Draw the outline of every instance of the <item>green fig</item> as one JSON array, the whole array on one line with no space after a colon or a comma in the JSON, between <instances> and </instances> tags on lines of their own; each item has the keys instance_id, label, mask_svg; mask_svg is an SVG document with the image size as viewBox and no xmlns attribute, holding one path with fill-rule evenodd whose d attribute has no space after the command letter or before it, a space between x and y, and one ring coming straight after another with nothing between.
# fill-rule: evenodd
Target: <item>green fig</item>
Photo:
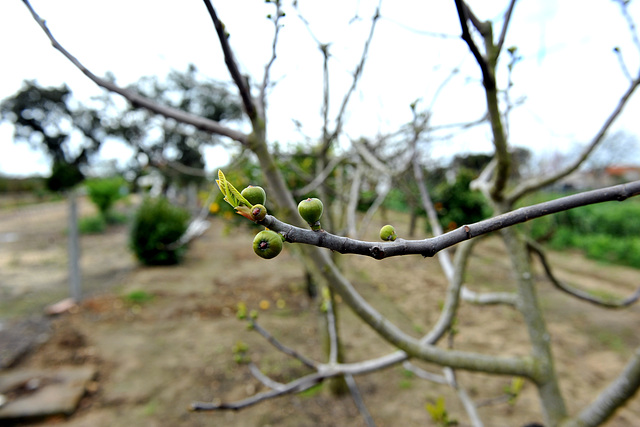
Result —
<instances>
[{"instance_id":1,"label":"green fig","mask_svg":"<svg viewBox=\"0 0 640 427\"><path fill-rule=\"evenodd\" d=\"M253 248L255 253L259 256L265 259L270 259L275 257L282 251L283 243L281 235L271 230L263 230L256 235L253 242Z\"/></svg>"},{"instance_id":2,"label":"green fig","mask_svg":"<svg viewBox=\"0 0 640 427\"><path fill-rule=\"evenodd\" d=\"M397 237L397 235L395 231L395 228L391 225L386 225L381 228L380 233L380 238L384 241L395 241Z\"/></svg>"},{"instance_id":3,"label":"green fig","mask_svg":"<svg viewBox=\"0 0 640 427\"><path fill-rule=\"evenodd\" d=\"M251 215L254 221L261 221L266 217L267 213L267 209L261 204L255 204L251 209Z\"/></svg>"},{"instance_id":4,"label":"green fig","mask_svg":"<svg viewBox=\"0 0 640 427\"><path fill-rule=\"evenodd\" d=\"M301 201L298 206L298 210L301 217L310 225L313 230L320 230L320 225L319 221L322 216L323 212L323 205L322 201L317 198L308 198Z\"/></svg>"},{"instance_id":5,"label":"green fig","mask_svg":"<svg viewBox=\"0 0 640 427\"><path fill-rule=\"evenodd\" d=\"M249 186L242 190L241 195L252 205L264 205L266 201L266 192L262 187L249 185Z\"/></svg>"}]
</instances>

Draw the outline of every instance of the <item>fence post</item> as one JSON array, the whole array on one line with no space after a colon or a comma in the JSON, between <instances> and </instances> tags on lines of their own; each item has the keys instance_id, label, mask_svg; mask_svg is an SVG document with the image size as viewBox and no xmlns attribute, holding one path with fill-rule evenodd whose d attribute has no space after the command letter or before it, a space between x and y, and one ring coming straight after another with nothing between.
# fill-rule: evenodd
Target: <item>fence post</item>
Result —
<instances>
[{"instance_id":1,"label":"fence post","mask_svg":"<svg viewBox=\"0 0 640 427\"><path fill-rule=\"evenodd\" d=\"M77 196L75 189L71 189L68 193L69 205L68 228L68 246L69 268L69 281L71 298L76 302L80 302L81 298L81 281L79 265L80 253L79 242Z\"/></svg>"}]
</instances>

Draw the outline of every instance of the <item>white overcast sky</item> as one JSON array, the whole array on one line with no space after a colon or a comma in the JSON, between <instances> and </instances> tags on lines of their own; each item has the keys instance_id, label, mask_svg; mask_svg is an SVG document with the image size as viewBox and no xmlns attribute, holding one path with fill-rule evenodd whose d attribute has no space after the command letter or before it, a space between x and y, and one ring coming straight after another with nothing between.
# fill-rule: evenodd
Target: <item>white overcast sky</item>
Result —
<instances>
[{"instance_id":1,"label":"white overcast sky","mask_svg":"<svg viewBox=\"0 0 640 427\"><path fill-rule=\"evenodd\" d=\"M640 57L618 5L610 0L521 1L516 6L505 46L517 46L522 59L513 72L512 99L527 98L511 115L511 142L538 151L568 150L588 141L600 127L629 84L612 49L618 46L632 75L638 75ZM465 44L458 37L460 30L453 1L382 0L381 15L361 82L348 107L346 137L374 136L377 132L391 132L411 119L409 104L421 97L425 107L454 67L462 69L442 90L434 107L434 124L476 120L485 110L479 78L480 74ZM202 1L124 0L99 1L81 0L34 0L32 4L61 44L97 75L113 72L119 84L126 85L146 75L164 76L171 69L183 70L192 62L205 76L225 80L229 79L211 21ZM303 140L293 126L293 119L302 122L305 135L318 139L321 125L322 56L288 0L283 0L286 15L272 75L276 84L269 95L268 126L269 140L287 143ZM85 100L102 92L54 49L20 0L1 0L0 13L0 100L18 91L24 79L35 79L42 85L68 85L78 99ZM299 0L300 9L318 40L331 44L331 117L335 116L359 57L377 1L323 1ZM266 15L274 9L262 0L226 0L213 3L231 35L230 40L243 71L260 81L269 56L273 30ZM15 174L46 173L49 165L42 155L12 141L12 126L0 125L0 173ZM489 129L484 127L434 147L434 156L464 150L490 150ZM500 32L500 20L509 1L468 0L471 7L482 20L498 20L494 32ZM632 101L615 127L640 136L640 92ZM102 148L104 158L124 157L127 151L113 142ZM225 160L219 151L207 150L210 166ZM640 22L640 5L632 1L630 11L635 20ZM450 38L433 37L429 32L448 34ZM500 87L505 88L505 73L499 76ZM502 56L503 66L509 55Z\"/></svg>"}]
</instances>

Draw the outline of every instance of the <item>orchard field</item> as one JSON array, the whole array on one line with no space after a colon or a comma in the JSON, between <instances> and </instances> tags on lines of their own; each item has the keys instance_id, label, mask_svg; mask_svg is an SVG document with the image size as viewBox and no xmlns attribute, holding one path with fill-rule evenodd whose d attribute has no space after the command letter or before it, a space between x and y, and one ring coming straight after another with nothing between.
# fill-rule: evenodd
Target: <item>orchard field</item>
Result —
<instances>
[{"instance_id":1,"label":"orchard field","mask_svg":"<svg viewBox=\"0 0 640 427\"><path fill-rule=\"evenodd\" d=\"M323 361L318 304L307 297L304 273L288 246L277 259L264 260L255 256L250 245L255 231L246 227L230 228L223 218L212 218L210 230L193 242L183 264L175 267L140 267L127 248L128 226L112 226L106 233L81 236L84 301L73 311L51 318L52 337L9 369L79 365L95 366L98 373L73 416L42 419L32 425L91 426L134 425L159 426L199 426L222 425L247 426L364 426L350 396L332 397L324 384L300 394L276 398L238 412L190 413L187 408L192 401L239 400L263 389L250 373L247 365L234 362L234 349L240 341L248 346L247 356L272 378L283 382L307 373L305 367L272 348L261 336L247 329L235 314L239 301L260 312L258 321L283 343ZM600 389L618 374L634 347L639 346L640 305L623 310L606 310L567 297L542 280L538 288L551 330L558 370L571 413L594 398ZM0 209L0 318L5 326L18 319L42 315L45 307L68 296L66 246L66 202L59 201ZM436 260L414 256L377 261L354 256L342 256L355 286L375 307L399 325L419 336L433 326L445 294L445 281ZM462 426L469 425L466 415L451 388L423 381L397 365L380 373L356 378L365 403L378 425L434 425L425 406L443 396L449 416ZM527 354L529 348L518 313L506 307L463 305L458 319L460 332L455 338L456 348L514 355ZM634 291L640 281L640 270L588 260L579 251L551 252L551 260L561 278L593 293L626 296ZM500 283L509 276L506 257L497 237L482 240L468 270L470 287L475 290L502 290ZM535 388L526 383L514 402L487 404L479 409L484 421L490 426L515 426L542 420ZM387 353L393 349L352 315L343 304L338 304L347 362ZM514 379L459 372L459 379L477 403L501 396ZM640 418L640 397L636 396L606 424L610 426L635 426ZM408 226L408 216L390 213L400 235ZM93 207L84 199L81 204L81 215L93 215ZM378 219L365 238L373 241L382 220Z\"/></svg>"}]
</instances>

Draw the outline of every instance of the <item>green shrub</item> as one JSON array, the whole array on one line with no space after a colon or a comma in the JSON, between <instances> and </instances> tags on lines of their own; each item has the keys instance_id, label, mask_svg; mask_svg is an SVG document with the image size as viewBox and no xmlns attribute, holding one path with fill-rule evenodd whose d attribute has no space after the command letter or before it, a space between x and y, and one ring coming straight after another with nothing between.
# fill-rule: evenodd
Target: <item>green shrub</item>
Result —
<instances>
[{"instance_id":1,"label":"green shrub","mask_svg":"<svg viewBox=\"0 0 640 427\"><path fill-rule=\"evenodd\" d=\"M145 199L136 213L133 223L130 239L130 246L139 261L147 265L170 265L180 263L187 247L183 246L177 248L167 248L170 244L174 243L186 230L188 226L189 214L186 210L173 205L164 197Z\"/></svg>"},{"instance_id":2,"label":"green shrub","mask_svg":"<svg viewBox=\"0 0 640 427\"><path fill-rule=\"evenodd\" d=\"M81 234L96 234L104 232L106 228L107 224L103 216L99 215L95 215L97 216L92 216L80 218L78 225L78 229Z\"/></svg>"},{"instance_id":3,"label":"green shrub","mask_svg":"<svg viewBox=\"0 0 640 427\"><path fill-rule=\"evenodd\" d=\"M576 248L582 250L587 257L596 260L636 267L640 267L640 222L634 219L640 217L640 203L630 201L626 203L610 202L582 207L534 220L525 225L526 229L534 239L548 242L553 249L560 250L567 248Z\"/></svg>"},{"instance_id":4,"label":"green shrub","mask_svg":"<svg viewBox=\"0 0 640 427\"><path fill-rule=\"evenodd\" d=\"M454 229L465 224L470 224L486 218L490 215L490 209L481 193L470 189L470 184L474 177L473 172L467 169L461 169L457 175L454 183L443 182L437 185L434 192L434 204L442 226L445 231Z\"/></svg>"},{"instance_id":5,"label":"green shrub","mask_svg":"<svg viewBox=\"0 0 640 427\"><path fill-rule=\"evenodd\" d=\"M126 181L120 177L113 177L111 178L91 179L86 182L86 187L88 192L88 196L98 209L100 213L104 218L106 222L110 223L116 216L111 215L111 210L116 202L121 199L126 195Z\"/></svg>"}]
</instances>

